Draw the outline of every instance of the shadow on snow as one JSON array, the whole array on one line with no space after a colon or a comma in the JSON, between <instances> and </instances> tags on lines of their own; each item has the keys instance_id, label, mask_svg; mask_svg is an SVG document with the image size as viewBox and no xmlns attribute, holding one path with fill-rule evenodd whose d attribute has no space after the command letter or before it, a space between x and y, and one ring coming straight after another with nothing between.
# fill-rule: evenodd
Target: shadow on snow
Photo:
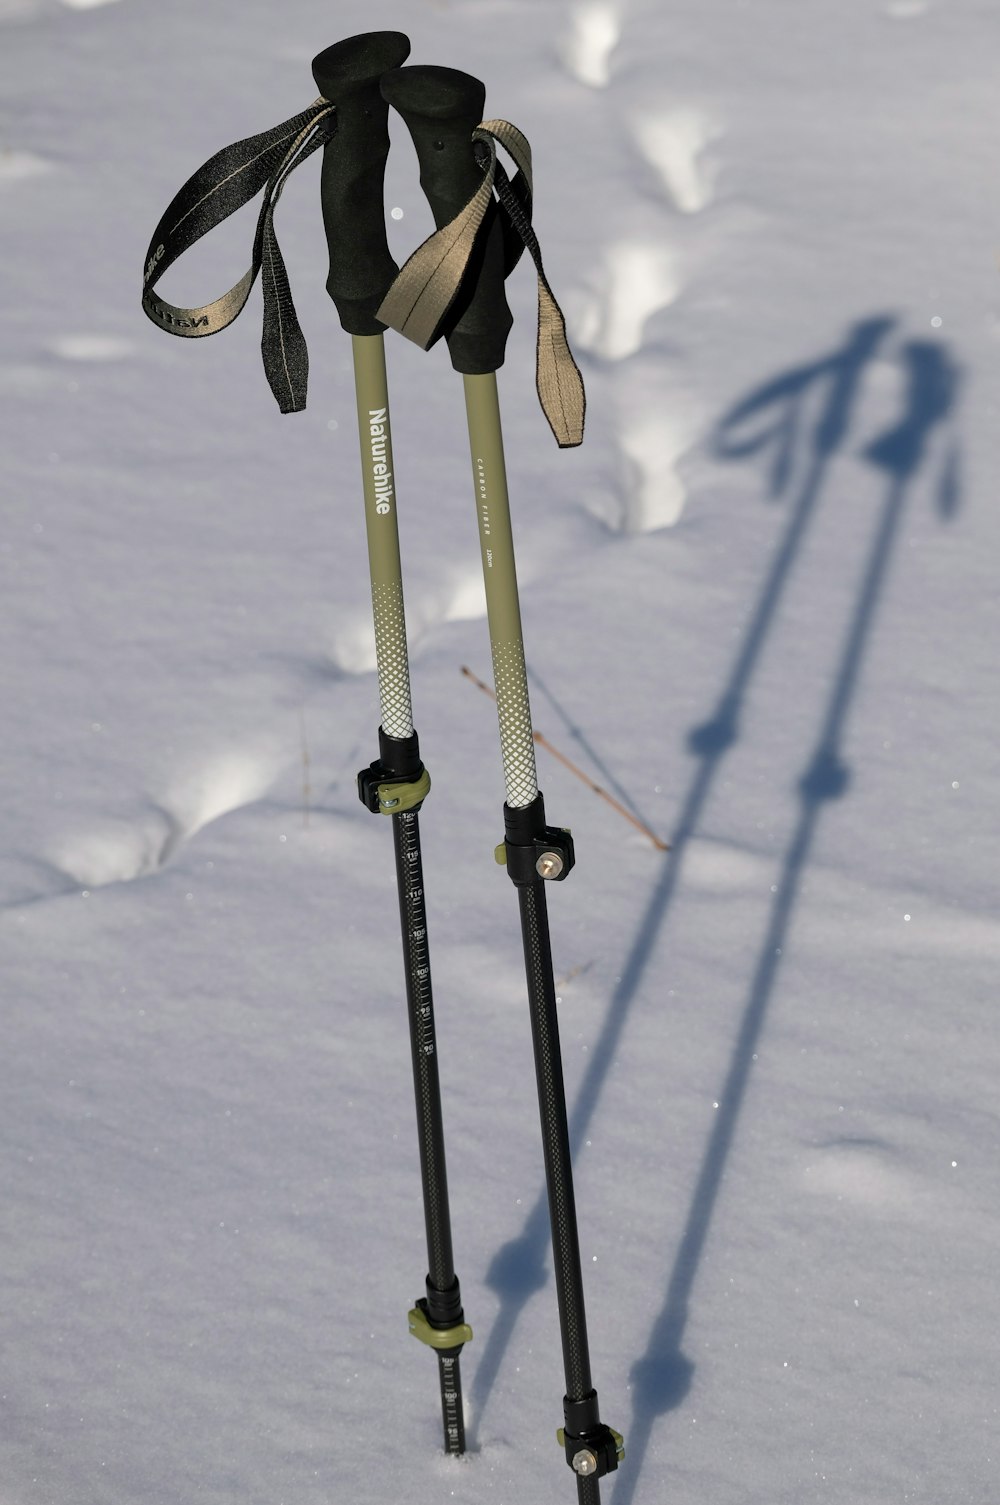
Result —
<instances>
[{"instance_id":1,"label":"shadow on snow","mask_svg":"<svg viewBox=\"0 0 1000 1505\"><path fill-rule=\"evenodd\" d=\"M657 1419L680 1406L690 1388L694 1368L682 1349L691 1293L735 1135L749 1077L822 809L847 792L851 776L840 747L907 499L933 433L954 412L959 374L939 342L912 340L898 351L906 389L901 418L862 451L863 457L886 475L886 495L862 573L817 739L796 790L800 819L787 849L725 1079L661 1309L652 1325L647 1350L632 1368L632 1415L626 1433L627 1458L615 1488L615 1505L629 1505ZM855 324L835 352L766 382L727 412L715 431L713 448L718 457L737 460L769 451L769 497L774 500L793 492L789 515L742 644L711 718L690 732L687 745L698 762L658 877L641 919L570 1116L570 1139L575 1149L584 1140L678 883L685 847L696 831L723 760L739 739L741 708L775 622L780 602L816 511L833 461L846 447L866 371L896 327L893 318L875 317ZM481 1355L469 1393L475 1415L481 1417L502 1366L521 1309L548 1280L549 1212L543 1187L518 1237L497 1251L486 1280L500 1298L500 1310ZM956 447L950 445L935 499L942 515L949 518L958 508L960 492Z\"/></svg>"}]
</instances>

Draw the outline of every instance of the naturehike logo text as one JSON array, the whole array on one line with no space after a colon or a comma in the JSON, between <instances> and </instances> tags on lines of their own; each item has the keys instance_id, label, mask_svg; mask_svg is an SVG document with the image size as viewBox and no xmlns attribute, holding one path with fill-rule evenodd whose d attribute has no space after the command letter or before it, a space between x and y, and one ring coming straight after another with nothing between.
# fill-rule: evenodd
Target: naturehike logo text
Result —
<instances>
[{"instance_id":1,"label":"naturehike logo text","mask_svg":"<svg viewBox=\"0 0 1000 1505\"><path fill-rule=\"evenodd\" d=\"M166 307L150 300L146 305L148 311L154 316L172 328L179 329L210 328L209 316L205 315L194 318L175 317Z\"/></svg>"},{"instance_id":2,"label":"naturehike logo text","mask_svg":"<svg viewBox=\"0 0 1000 1505\"><path fill-rule=\"evenodd\" d=\"M386 462L387 436L387 410L383 408L378 410L369 410L372 468L374 481L376 512L380 515L386 515L391 511L390 500L393 496L392 475Z\"/></svg>"},{"instance_id":3,"label":"naturehike logo text","mask_svg":"<svg viewBox=\"0 0 1000 1505\"><path fill-rule=\"evenodd\" d=\"M145 271L143 286L147 285L155 270L157 265L165 253L165 247L161 244L156 250L150 258Z\"/></svg>"}]
</instances>

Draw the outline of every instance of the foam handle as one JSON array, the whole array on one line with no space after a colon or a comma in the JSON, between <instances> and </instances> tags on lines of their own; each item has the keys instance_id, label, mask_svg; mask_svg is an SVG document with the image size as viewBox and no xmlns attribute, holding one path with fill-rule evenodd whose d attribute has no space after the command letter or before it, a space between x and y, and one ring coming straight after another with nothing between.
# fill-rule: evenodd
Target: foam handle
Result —
<instances>
[{"instance_id":1,"label":"foam handle","mask_svg":"<svg viewBox=\"0 0 1000 1505\"><path fill-rule=\"evenodd\" d=\"M482 183L483 173L475 158L471 133L483 118L485 86L470 75L448 68L425 65L396 69L382 79L382 95L405 120L418 155L420 181L439 229L457 216ZM454 369L465 374L487 374L501 366L512 320L504 292L504 253L502 231L495 202L490 202L463 283L443 325Z\"/></svg>"},{"instance_id":2,"label":"foam handle","mask_svg":"<svg viewBox=\"0 0 1000 1505\"><path fill-rule=\"evenodd\" d=\"M389 148L388 107L378 87L385 71L397 69L410 53L409 39L400 32L372 32L347 39L322 51L312 62L313 77L322 96L336 106L337 132L324 147L321 183L321 200L330 258L330 270L326 285L345 330L353 335L376 335L386 328L374 316L398 270L387 245L383 196L385 166Z\"/></svg>"}]
</instances>

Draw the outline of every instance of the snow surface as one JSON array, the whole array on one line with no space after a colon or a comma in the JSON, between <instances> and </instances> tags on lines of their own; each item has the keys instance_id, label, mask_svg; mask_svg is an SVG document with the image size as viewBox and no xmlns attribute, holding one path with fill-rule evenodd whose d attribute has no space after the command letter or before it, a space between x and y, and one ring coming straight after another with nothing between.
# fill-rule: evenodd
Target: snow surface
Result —
<instances>
[{"instance_id":1,"label":"snow surface","mask_svg":"<svg viewBox=\"0 0 1000 1505\"><path fill-rule=\"evenodd\" d=\"M417 723L435 787L422 820L458 1271L476 1339L463 1355L471 1453L443 1458L433 1360L405 1334L425 1260L389 833L357 804L353 775L374 756L377 710L348 345L327 301L315 161L288 186L278 221L312 361L309 411L282 419L259 369L257 301L221 339L166 340L140 314L139 277L151 228L183 179L222 145L288 117L315 97L308 61L336 38L381 25L410 31L414 59L464 67L488 81L488 110L521 124L536 149L538 231L589 387L588 440L558 453L533 396L533 279L523 266L510 286L517 321L501 386L536 726L674 845L666 858L545 753L538 755L550 818L574 828L580 863L550 898L595 1374L606 1419L626 1434L628 1460L604 1495L615 1504L992 1505L997 1500L1000 1181L997 992L997 696L998 14L994 0L428 0L421 4L0 0L4 673L2 951L7 1024L0 1068L2 1505L553 1501L575 1498L556 1446L563 1390L515 902L493 860L502 790L493 711L458 669L490 669L461 398L444 350L388 349ZM244 212L163 279L165 296L195 304L222 293L247 265L251 219ZM428 228L406 132L395 131L386 202L397 255Z\"/></svg>"}]
</instances>

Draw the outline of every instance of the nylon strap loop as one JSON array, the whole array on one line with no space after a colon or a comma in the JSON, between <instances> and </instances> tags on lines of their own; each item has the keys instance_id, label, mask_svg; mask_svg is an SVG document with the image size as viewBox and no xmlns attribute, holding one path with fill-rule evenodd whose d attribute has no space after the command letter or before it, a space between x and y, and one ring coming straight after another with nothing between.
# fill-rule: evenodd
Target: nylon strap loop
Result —
<instances>
[{"instance_id":1,"label":"nylon strap loop","mask_svg":"<svg viewBox=\"0 0 1000 1505\"><path fill-rule=\"evenodd\" d=\"M287 274L273 225L275 209L289 174L336 133L335 107L321 97L305 110L269 130L226 147L206 162L178 191L156 227L147 254L141 306L152 321L169 332L182 337L204 337L226 328L240 313L261 270L264 302L262 356L267 379L283 414L305 408L309 358L292 299ZM262 188L266 190L255 233L251 268L226 294L198 308L175 307L152 292L161 276L191 245L254 197Z\"/></svg>"},{"instance_id":2,"label":"nylon strap loop","mask_svg":"<svg viewBox=\"0 0 1000 1505\"><path fill-rule=\"evenodd\" d=\"M532 152L526 137L508 121L495 119L482 122L472 133L472 141L483 146L483 182L456 217L428 238L404 264L377 312L377 318L427 350L441 335L444 321L458 293L489 204L496 189L505 225L513 230L521 244L514 251L509 234L505 234L507 274L524 248L531 254L538 278L538 332L536 350L536 386L541 406L560 447L574 447L582 442L585 417L585 395L582 377L568 344L564 317L544 273L539 245L531 224L532 198ZM519 171L511 181L497 158L497 143L509 153Z\"/></svg>"}]
</instances>

